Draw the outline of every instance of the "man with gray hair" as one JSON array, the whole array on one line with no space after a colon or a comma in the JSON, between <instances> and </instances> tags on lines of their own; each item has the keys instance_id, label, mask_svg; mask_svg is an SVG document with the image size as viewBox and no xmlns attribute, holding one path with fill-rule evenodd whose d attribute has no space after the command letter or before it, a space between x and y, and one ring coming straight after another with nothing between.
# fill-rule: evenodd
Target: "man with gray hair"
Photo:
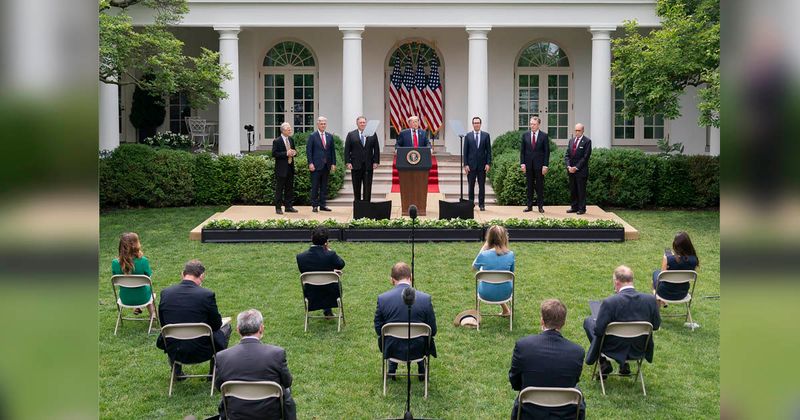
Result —
<instances>
[{"instance_id":1,"label":"man with gray hair","mask_svg":"<svg viewBox=\"0 0 800 420\"><path fill-rule=\"evenodd\" d=\"M336 171L336 163L335 144L333 135L325 131L327 127L327 118L320 116L317 122L318 129L313 132L307 140L306 149L309 167L311 174L311 186L310 199L312 207L312 212L318 212L318 209L324 211L332 211L326 206L326 202L328 191L328 186L329 174Z\"/></svg>"},{"instance_id":2,"label":"man with gray hair","mask_svg":"<svg viewBox=\"0 0 800 420\"><path fill-rule=\"evenodd\" d=\"M294 159L297 155L294 142L292 138L293 130L289 122L285 122L280 125L281 135L273 141L272 151L272 155L275 160L275 198L276 214L284 214L280 206L284 204L286 212L293 213L298 212L293 206L294 195L293 186L295 171Z\"/></svg>"},{"instance_id":3,"label":"man with gray hair","mask_svg":"<svg viewBox=\"0 0 800 420\"><path fill-rule=\"evenodd\" d=\"M598 311L585 319L584 324L584 329L591 344L586 357L586 364L591 365L599 360L602 375L609 375L614 370L610 362L600 355L601 351L610 358L618 362L620 366L619 373L623 375L630 374L630 370L626 360L637 358L644 354L647 361L652 363L653 353L653 342L652 337L645 349L645 337L626 339L612 336L606 338L601 350L600 344L609 323L616 322L646 321L652 323L654 331L658 329L661 321L658 307L654 296L648 293L641 293L636 291L633 284L634 276L632 271L628 266L620 265L613 272L613 286L616 294L603 300Z\"/></svg>"},{"instance_id":4,"label":"man with gray hair","mask_svg":"<svg viewBox=\"0 0 800 420\"><path fill-rule=\"evenodd\" d=\"M252 308L237 314L237 330L242 338L238 345L218 353L216 357L217 371L214 385L218 390L226 381L274 381L282 386L284 394L284 418L288 420L296 419L296 406L291 394L292 376L288 368L285 350L280 347L261 343L264 331L263 317L260 311ZM235 398L230 398L226 401L228 414L231 418L262 419L281 418L280 401L273 399L252 401ZM219 407L220 419L226 419L224 404L220 402Z\"/></svg>"}]
</instances>

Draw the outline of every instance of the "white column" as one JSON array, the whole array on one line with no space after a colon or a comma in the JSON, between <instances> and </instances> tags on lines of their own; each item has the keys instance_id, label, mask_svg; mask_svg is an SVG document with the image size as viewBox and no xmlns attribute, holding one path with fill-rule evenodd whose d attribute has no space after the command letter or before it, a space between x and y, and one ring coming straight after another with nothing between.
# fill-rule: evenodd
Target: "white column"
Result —
<instances>
[{"instance_id":1,"label":"white column","mask_svg":"<svg viewBox=\"0 0 800 420\"><path fill-rule=\"evenodd\" d=\"M488 32L491 30L491 26L469 26L465 28L469 35L468 40L469 49L468 60L468 90L467 119L466 126L471 127L470 121L475 116L480 117L483 121L482 129L488 129L490 122L488 114Z\"/></svg>"},{"instance_id":2,"label":"white column","mask_svg":"<svg viewBox=\"0 0 800 420\"><path fill-rule=\"evenodd\" d=\"M344 136L348 132L356 127L356 118L363 113L363 86L362 63L362 32L365 30L363 25L344 25L339 27L343 37L343 44L342 57L343 61L342 74L342 123L340 135Z\"/></svg>"},{"instance_id":3,"label":"white column","mask_svg":"<svg viewBox=\"0 0 800 420\"><path fill-rule=\"evenodd\" d=\"M612 131L611 74L611 51L610 32L617 28L613 26L592 26L589 30L592 35L591 100L590 122L587 131L593 142L594 147L611 148Z\"/></svg>"},{"instance_id":4,"label":"white column","mask_svg":"<svg viewBox=\"0 0 800 420\"><path fill-rule=\"evenodd\" d=\"M119 103L118 86L115 84L105 83L98 81L99 85L99 150L114 150L120 145L119 128Z\"/></svg>"},{"instance_id":5,"label":"white column","mask_svg":"<svg viewBox=\"0 0 800 420\"><path fill-rule=\"evenodd\" d=\"M234 26L215 26L214 28L219 34L219 42L220 64L227 64L233 78L222 82L221 89L227 94L227 98L220 100L219 107L219 154L236 154L241 152L240 135L240 124L238 54L238 35L241 27L233 25Z\"/></svg>"},{"instance_id":6,"label":"white column","mask_svg":"<svg viewBox=\"0 0 800 420\"><path fill-rule=\"evenodd\" d=\"M713 156L720 156L720 129L715 127L710 127L709 154Z\"/></svg>"}]
</instances>

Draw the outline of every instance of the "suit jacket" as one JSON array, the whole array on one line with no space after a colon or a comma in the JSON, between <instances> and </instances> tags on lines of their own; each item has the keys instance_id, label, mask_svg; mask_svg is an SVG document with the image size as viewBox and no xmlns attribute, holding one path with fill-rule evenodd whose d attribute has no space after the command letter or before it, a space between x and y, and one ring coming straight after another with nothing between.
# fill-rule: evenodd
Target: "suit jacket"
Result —
<instances>
[{"instance_id":1,"label":"suit jacket","mask_svg":"<svg viewBox=\"0 0 800 420\"><path fill-rule=\"evenodd\" d=\"M380 337L382 325L393 322L408 322L408 308L404 303L402 297L402 290L410 286L401 283L378 297L374 321L375 330L378 336L378 345L385 357L393 357L402 360L406 360L407 352L407 344L405 340L386 337L386 347L382 349ZM416 290L416 298L411 311L411 322L421 322L431 326L431 345L427 353L436 357L436 350L433 338L436 334L437 329L435 316L430 294ZM427 339L423 337L411 340L411 360L419 358L426 354L426 345Z\"/></svg>"},{"instance_id":2,"label":"suit jacket","mask_svg":"<svg viewBox=\"0 0 800 420\"><path fill-rule=\"evenodd\" d=\"M637 358L644 354L647 361L652 363L654 344L651 337L648 347L644 349L645 337L630 339L614 337L607 337L602 350L598 348L609 323L614 322L645 321L652 323L654 331L659 329L661 320L659 310L654 295L641 293L632 288L623 290L616 294L607 298L602 302L598 313L594 332L595 336L590 346L586 359L586 364L593 364L598 358L601 351L609 357L620 363L633 358Z\"/></svg>"},{"instance_id":3,"label":"suit jacket","mask_svg":"<svg viewBox=\"0 0 800 420\"><path fill-rule=\"evenodd\" d=\"M288 157L286 148L281 136L278 136L273 142L272 151L272 155L275 159L275 171L277 176L282 177L286 177L288 174L288 168L290 167L294 168L294 158L291 164L288 163ZM291 148L295 150L295 144L292 137L287 137Z\"/></svg>"},{"instance_id":4,"label":"suit jacket","mask_svg":"<svg viewBox=\"0 0 800 420\"><path fill-rule=\"evenodd\" d=\"M464 161L464 165L469 167L470 171L484 170L485 165L490 165L492 158L490 134L481 130L480 135L481 139L479 148L476 144L476 141L474 131L470 131L465 137L463 151Z\"/></svg>"},{"instance_id":5,"label":"suit jacket","mask_svg":"<svg viewBox=\"0 0 800 420\"><path fill-rule=\"evenodd\" d=\"M363 166L368 170L372 170L372 164L380 164L380 148L378 141L377 132L371 136L367 136L365 140L365 146L362 147L358 130L354 130L347 134L345 143L344 156L346 164L352 164L352 170L360 170Z\"/></svg>"},{"instance_id":6,"label":"suit jacket","mask_svg":"<svg viewBox=\"0 0 800 420\"><path fill-rule=\"evenodd\" d=\"M409 127L409 129L402 130L398 136L395 147L413 147L413 138L412 131ZM430 145L427 138L426 131L422 129L417 129L418 143L419 147L429 147Z\"/></svg>"},{"instance_id":7,"label":"suit jacket","mask_svg":"<svg viewBox=\"0 0 800 420\"><path fill-rule=\"evenodd\" d=\"M302 273L314 271L327 271L340 270L344 268L345 264L344 260L331 250L326 250L321 246L314 245L304 252L296 256L299 271ZM309 310L315 310L332 308L337 306L336 298L339 297L339 287L336 283L320 286L304 286L304 295L309 301Z\"/></svg>"},{"instance_id":8,"label":"suit jacket","mask_svg":"<svg viewBox=\"0 0 800 420\"><path fill-rule=\"evenodd\" d=\"M575 387L580 380L585 352L581 346L563 337L560 332L553 330L548 330L536 335L530 335L519 339L516 343L509 372L509 380L513 389L519 391L529 386L544 387ZM575 408L570 406L564 407L548 408L527 404L523 406L523 418L575 418ZM515 412L518 404L518 400L515 404Z\"/></svg>"},{"instance_id":9,"label":"suit jacket","mask_svg":"<svg viewBox=\"0 0 800 420\"><path fill-rule=\"evenodd\" d=\"M520 164L524 164L529 167L532 165L534 170L540 170L542 166L549 166L550 149L549 148L549 139L548 134L540 130L538 133L535 150L531 144L531 131L529 130L522 134L520 152Z\"/></svg>"},{"instance_id":10,"label":"suit jacket","mask_svg":"<svg viewBox=\"0 0 800 420\"><path fill-rule=\"evenodd\" d=\"M306 146L306 152L309 164L314 164L315 170L323 168L326 164L331 165L336 165L335 144L333 135L325 131L326 141L326 148L323 148L321 137L318 130L315 130L308 138Z\"/></svg>"},{"instance_id":11,"label":"suit jacket","mask_svg":"<svg viewBox=\"0 0 800 420\"><path fill-rule=\"evenodd\" d=\"M189 280L184 280L177 284L166 288L161 291L158 309L160 321L162 325L181 323L207 323L214 332L213 337L215 346L217 351L224 349L227 345L224 333L219 329L222 325L221 315L218 310L214 292L200 286ZM157 347L163 350L174 360L187 363L199 363L210 359L213 355L211 344L207 337L203 337L192 340L167 339L167 349L164 348L161 334L157 339Z\"/></svg>"},{"instance_id":12,"label":"suit jacket","mask_svg":"<svg viewBox=\"0 0 800 420\"><path fill-rule=\"evenodd\" d=\"M592 150L591 139L585 136L582 136L574 155L572 153L573 146L575 139L574 137L569 140L567 148L565 152L565 163L566 167L573 166L577 168L575 175L583 177L588 177L589 167L589 161Z\"/></svg>"},{"instance_id":13,"label":"suit jacket","mask_svg":"<svg viewBox=\"0 0 800 420\"><path fill-rule=\"evenodd\" d=\"M216 357L216 377L214 386L218 389L227 381L235 380L246 381L273 381L281 385L284 390L292 386L292 376L288 368L285 349L262 343L253 337L244 337L238 345L218 353ZM275 419L280 418L280 402L276 399L251 401L230 397L227 401L228 412L232 418L241 419ZM225 419L224 407L221 401L219 407L220 418Z\"/></svg>"}]
</instances>

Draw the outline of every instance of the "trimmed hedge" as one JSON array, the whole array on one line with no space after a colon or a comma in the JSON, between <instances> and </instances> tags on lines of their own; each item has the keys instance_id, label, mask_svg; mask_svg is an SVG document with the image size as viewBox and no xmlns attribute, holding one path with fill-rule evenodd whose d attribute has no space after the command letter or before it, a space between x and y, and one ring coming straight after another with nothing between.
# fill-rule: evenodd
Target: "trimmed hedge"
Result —
<instances>
[{"instance_id":1,"label":"trimmed hedge","mask_svg":"<svg viewBox=\"0 0 800 420\"><path fill-rule=\"evenodd\" d=\"M185 151L158 149L139 144L122 144L107 157L99 159L99 195L101 207L169 207L195 205L274 204L274 160L268 152L242 156L216 156L209 153L193 154ZM293 136L299 154L295 159L295 204L302 205L309 203L310 191L310 175L305 154L305 146L308 133L301 133ZM329 198L334 198L344 183L343 142L334 135L338 165L329 182Z\"/></svg>"},{"instance_id":2,"label":"trimmed hedge","mask_svg":"<svg viewBox=\"0 0 800 420\"><path fill-rule=\"evenodd\" d=\"M646 154L640 150L615 148L594 150L591 157L589 180L587 188L587 201L594 205L630 208L659 207L705 208L719 206L719 158L705 155L691 156L678 155L667 157ZM494 164L489 174L499 205L524 205L526 192L525 177L519 167L518 149L511 148L513 142L520 143L517 132L509 132L499 137L500 147L493 146ZM545 205L570 205L568 178L564 162L564 150L551 151L549 171L545 179Z\"/></svg>"},{"instance_id":3,"label":"trimmed hedge","mask_svg":"<svg viewBox=\"0 0 800 420\"><path fill-rule=\"evenodd\" d=\"M492 140L492 153L493 157L512 152L516 153L518 160L519 158L519 153L520 149L521 137L525 131L512 131L514 130L504 133ZM553 140L549 140L551 152L557 150L557 145Z\"/></svg>"}]
</instances>

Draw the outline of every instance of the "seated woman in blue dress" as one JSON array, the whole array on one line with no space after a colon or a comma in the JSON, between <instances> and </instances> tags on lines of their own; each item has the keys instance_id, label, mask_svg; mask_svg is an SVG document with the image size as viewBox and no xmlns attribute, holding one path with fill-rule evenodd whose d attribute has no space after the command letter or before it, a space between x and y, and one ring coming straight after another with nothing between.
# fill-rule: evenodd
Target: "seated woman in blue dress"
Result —
<instances>
[{"instance_id":1,"label":"seated woman in blue dress","mask_svg":"<svg viewBox=\"0 0 800 420\"><path fill-rule=\"evenodd\" d=\"M662 259L661 270L654 271L653 276L653 293L668 300L679 300L685 298L689 290L689 283L676 284L665 282L658 284L658 277L661 271L668 270L695 270L699 264L699 260L694 247L687 233L682 231L676 234L672 244L672 252L666 252ZM664 306L664 302L659 299L658 302L660 306Z\"/></svg>"},{"instance_id":2,"label":"seated woman in blue dress","mask_svg":"<svg viewBox=\"0 0 800 420\"><path fill-rule=\"evenodd\" d=\"M112 261L112 275L146 275L152 278L152 271L149 264L149 260L143 255L138 235L132 232L121 233L119 244L119 256ZM129 288L121 287L119 293L119 298L128 305L135 305L142 304L148 301L151 297L152 292L150 286L142 286L134 288ZM151 317L155 312L154 303L151 302L147 307ZM135 315L141 313L141 309L137 308L134 311Z\"/></svg>"},{"instance_id":3,"label":"seated woman in blue dress","mask_svg":"<svg viewBox=\"0 0 800 420\"><path fill-rule=\"evenodd\" d=\"M515 257L513 251L509 251L509 243L507 230L503 226L493 225L486 231L486 240L479 253L473 263L473 269L477 271L482 270L509 271L513 272L515 268ZM480 282L478 286L478 293L484 300L495 301L504 300L511 295L513 286L511 282L496 284L492 284ZM510 316L511 312L507 304L501 304L502 310L501 316Z\"/></svg>"}]
</instances>

